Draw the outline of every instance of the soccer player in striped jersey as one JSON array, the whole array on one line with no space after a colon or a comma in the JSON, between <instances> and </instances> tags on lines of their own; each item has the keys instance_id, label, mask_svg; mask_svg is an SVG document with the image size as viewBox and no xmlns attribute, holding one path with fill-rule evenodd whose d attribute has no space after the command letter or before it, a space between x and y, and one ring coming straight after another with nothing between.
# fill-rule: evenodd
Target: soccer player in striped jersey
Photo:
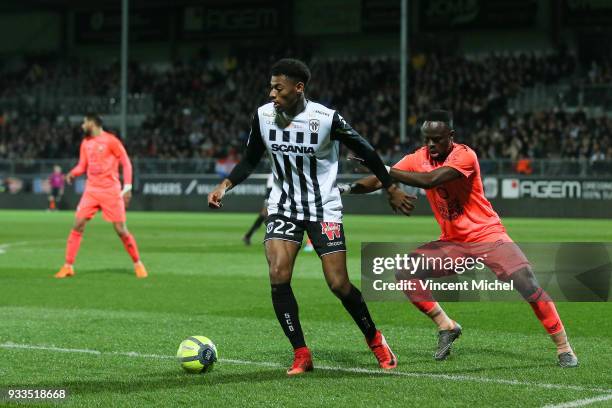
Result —
<instances>
[{"instance_id":1,"label":"soccer player in striped jersey","mask_svg":"<svg viewBox=\"0 0 612 408\"><path fill-rule=\"evenodd\" d=\"M115 231L123 243L126 250L134 263L134 270L137 278L147 278L147 272L141 260L135 239L128 230L126 224L126 213L125 209L131 199L132 179L132 166L126 151L119 139L102 128L102 119L96 114L86 114L81 127L85 135L80 147L80 156L78 164L66 175L66 181L70 184L73 179L86 173L87 179L85 190L78 205L74 224L67 240L65 262L60 271L55 274L55 278L66 278L75 275L73 265L79 249L86 224L90 221L97 212L101 210L105 220L112 223ZM124 184L122 189L119 177L118 168L121 163Z\"/></svg>"},{"instance_id":2,"label":"soccer player in striped jersey","mask_svg":"<svg viewBox=\"0 0 612 408\"><path fill-rule=\"evenodd\" d=\"M483 258L483 263L503 281L512 281L515 288L528 303L556 346L559 365L564 368L578 366L578 360L569 343L564 326L558 314L554 303L538 283L527 259L521 250L508 235L499 217L485 196L476 154L469 146L453 142L454 133L450 111L436 110L427 114L421 129L425 145L413 153L407 155L390 169L391 176L396 180L408 185L425 189L428 200L441 230L440 239L417 248L414 255L442 259L450 257ZM447 315L443 309L433 298L429 290L419 289L422 285L416 284L414 291L404 291L413 304L436 324L439 330L438 348L434 356L436 360L445 360L450 353L452 344L462 333L462 327ZM367 177L348 186L340 185L342 193L364 194L382 188L380 181L373 177ZM397 280L408 280L447 276L456 272L435 268L413 272L397 271Z\"/></svg>"},{"instance_id":3,"label":"soccer player in striped jersey","mask_svg":"<svg viewBox=\"0 0 612 408\"><path fill-rule=\"evenodd\" d=\"M305 98L305 90L310 78L310 70L302 61L282 58L271 67L270 102L258 108L253 117L245 156L226 179L221 182L208 196L208 205L214 209L219 208L226 192L246 179L266 152L272 164L274 182L268 202L268 218L266 222L265 249L268 262L273 306L279 322L294 349L294 361L287 374L296 375L313 369L311 354L306 344L299 319L297 302L291 287L293 266L306 231L320 257L325 278L330 289L340 300L364 335L368 345L376 357L381 368L391 369L396 366L397 360L380 331L376 327L360 292L349 280L346 264L346 249L342 218L342 203L336 181L340 143L364 158L365 164L379 179L387 194L390 205L396 211L409 214L413 207L409 197L393 184L381 160L369 143L362 137L335 111Z\"/></svg>"}]
</instances>

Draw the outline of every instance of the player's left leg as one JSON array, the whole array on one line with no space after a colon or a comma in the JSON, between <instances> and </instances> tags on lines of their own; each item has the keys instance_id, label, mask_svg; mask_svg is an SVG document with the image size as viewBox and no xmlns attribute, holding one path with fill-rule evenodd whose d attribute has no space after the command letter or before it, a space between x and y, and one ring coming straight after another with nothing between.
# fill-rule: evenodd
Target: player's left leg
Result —
<instances>
[{"instance_id":1,"label":"player's left leg","mask_svg":"<svg viewBox=\"0 0 612 408\"><path fill-rule=\"evenodd\" d=\"M514 287L529 304L537 317L557 347L557 354L560 367L578 367L578 360L568 341L564 326L556 309L555 304L538 282L525 255L517 245L505 234L501 234L491 250L487 251L487 255L485 263L497 276L501 281L512 281Z\"/></svg>"},{"instance_id":2,"label":"player's left leg","mask_svg":"<svg viewBox=\"0 0 612 408\"><path fill-rule=\"evenodd\" d=\"M446 312L442 307L434 298L430 290L423 285L424 279L445 276L447 272L432 270L422 267L415 271L409 271L397 270L395 276L397 281L407 281L412 283L412 289L406 289L404 293L413 305L430 319L437 326L438 334L438 341L436 350L434 353L434 359L439 361L444 360L450 355L453 344L462 334L462 329L461 325L449 317ZM423 245L415 250L411 256L426 259L444 258L450 256L459 256L453 243L439 241L435 241ZM429 265L426 261L425 265Z\"/></svg>"},{"instance_id":3,"label":"player's left leg","mask_svg":"<svg viewBox=\"0 0 612 408\"><path fill-rule=\"evenodd\" d=\"M386 342L385 338L375 325L360 291L350 282L346 264L346 247L343 227L341 223L329 222L307 222L307 231L314 248L321 259L323 271L327 283L332 292L340 299L343 305L364 335L368 345L377 358L380 367L386 369L396 368L397 359Z\"/></svg>"},{"instance_id":4,"label":"player's left leg","mask_svg":"<svg viewBox=\"0 0 612 408\"><path fill-rule=\"evenodd\" d=\"M514 287L529 304L533 310L536 316L555 344L557 349L557 354L560 366L566 368L578 366L578 360L569 342L564 326L556 309L555 303L553 302L537 281L530 267L525 267L511 274L510 279L513 283Z\"/></svg>"},{"instance_id":5,"label":"player's left leg","mask_svg":"<svg viewBox=\"0 0 612 408\"><path fill-rule=\"evenodd\" d=\"M128 230L126 224L123 220L118 222L113 222L113 226L117 234L123 243L126 250L134 263L135 274L137 278L146 278L148 274L145 267L140 258L138 247L135 239L132 234Z\"/></svg>"},{"instance_id":6,"label":"player's left leg","mask_svg":"<svg viewBox=\"0 0 612 408\"><path fill-rule=\"evenodd\" d=\"M125 203L123 197L114 191L112 192L99 194L100 200L100 205L104 219L109 222L112 222L115 231L123 243L124 247L134 263L134 270L137 278L146 278L148 274L144 265L141 261L137 244L135 239L132 234L128 231L126 224L126 216Z\"/></svg>"},{"instance_id":7,"label":"player's left leg","mask_svg":"<svg viewBox=\"0 0 612 408\"><path fill-rule=\"evenodd\" d=\"M397 359L386 342L385 338L379 330L377 330L361 293L349 280L346 264L346 251L341 251L321 255L322 266L326 281L330 289L341 301L343 306L351 316L365 337L367 343L377 359L380 367L384 369L394 369L397 365Z\"/></svg>"}]
</instances>

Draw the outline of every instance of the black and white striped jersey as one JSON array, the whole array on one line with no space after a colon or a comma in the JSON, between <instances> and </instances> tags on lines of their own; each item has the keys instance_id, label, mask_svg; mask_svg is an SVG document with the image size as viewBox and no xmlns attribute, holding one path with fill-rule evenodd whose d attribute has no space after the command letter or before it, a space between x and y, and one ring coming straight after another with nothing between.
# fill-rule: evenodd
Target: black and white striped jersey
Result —
<instances>
[{"instance_id":1,"label":"black and white striped jersey","mask_svg":"<svg viewBox=\"0 0 612 408\"><path fill-rule=\"evenodd\" d=\"M384 186L391 185L391 180L380 159L371 146L335 111L315 102L307 101L304 110L295 116L287 126L282 128L277 124L276 117L277 113L271 102L259 107L253 117L246 157L237 165L228 178L235 185L245 179L255 166L265 151L268 152L274 176L274 182L268 202L268 214L280 214L296 220L342 222L342 204L339 191L336 185L340 146L341 142L365 159L366 165L383 181Z\"/></svg>"}]
</instances>

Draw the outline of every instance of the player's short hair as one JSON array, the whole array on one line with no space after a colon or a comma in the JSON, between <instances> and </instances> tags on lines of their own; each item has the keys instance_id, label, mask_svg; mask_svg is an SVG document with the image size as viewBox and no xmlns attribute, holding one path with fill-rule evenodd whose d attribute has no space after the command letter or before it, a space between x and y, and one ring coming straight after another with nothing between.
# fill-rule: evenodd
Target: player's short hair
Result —
<instances>
[{"instance_id":1,"label":"player's short hair","mask_svg":"<svg viewBox=\"0 0 612 408\"><path fill-rule=\"evenodd\" d=\"M95 123L97 127L98 126L102 126L103 122L103 121L100 115L99 115L96 113L90 112L85 114L85 119L86 119Z\"/></svg>"},{"instance_id":2,"label":"player's short hair","mask_svg":"<svg viewBox=\"0 0 612 408\"><path fill-rule=\"evenodd\" d=\"M442 122L446 124L448 128L453 129L453 123L452 114L448 111L440 109L430 111L426 114L424 118L424 122L430 121L433 122Z\"/></svg>"},{"instance_id":3,"label":"player's short hair","mask_svg":"<svg viewBox=\"0 0 612 408\"><path fill-rule=\"evenodd\" d=\"M287 58L283 58L272 65L270 72L272 76L277 76L284 75L296 82L302 82L306 87L311 77L311 72L307 65L303 62L297 59Z\"/></svg>"}]
</instances>

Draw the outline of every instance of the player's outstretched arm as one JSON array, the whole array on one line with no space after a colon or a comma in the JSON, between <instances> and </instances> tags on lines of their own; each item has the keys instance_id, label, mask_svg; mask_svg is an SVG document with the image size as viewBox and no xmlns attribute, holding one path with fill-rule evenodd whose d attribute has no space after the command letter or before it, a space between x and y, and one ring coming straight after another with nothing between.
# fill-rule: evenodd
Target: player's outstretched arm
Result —
<instances>
[{"instance_id":1,"label":"player's outstretched arm","mask_svg":"<svg viewBox=\"0 0 612 408\"><path fill-rule=\"evenodd\" d=\"M382 161L371 145L358 133L335 111L332 126L332 138L338 140L350 149L363 160L363 164L373 173L380 182L382 187L386 191L388 200L390 205L394 211L409 215L414 208L411 197L394 185L391 178Z\"/></svg>"},{"instance_id":2,"label":"player's outstretched arm","mask_svg":"<svg viewBox=\"0 0 612 408\"><path fill-rule=\"evenodd\" d=\"M369 176L348 184L337 184L341 194L366 194L371 193L378 190L382 188L382 184L379 179L375 176Z\"/></svg>"},{"instance_id":3,"label":"player's outstretched arm","mask_svg":"<svg viewBox=\"0 0 612 408\"><path fill-rule=\"evenodd\" d=\"M462 173L454 168L448 166L444 166L429 172L412 172L400 170L395 168L391 168L390 173L392 178L404 184L425 189L430 189L447 182L462 177Z\"/></svg>"},{"instance_id":4,"label":"player's outstretched arm","mask_svg":"<svg viewBox=\"0 0 612 408\"><path fill-rule=\"evenodd\" d=\"M367 194L378 190L382 188L382 184L376 176L369 176L350 184L337 184L341 194ZM406 215L410 215L415 208L414 201L418 198L412 195L406 194L394 185L386 191L389 193L389 201L392 208L395 212L399 211Z\"/></svg>"}]
</instances>

